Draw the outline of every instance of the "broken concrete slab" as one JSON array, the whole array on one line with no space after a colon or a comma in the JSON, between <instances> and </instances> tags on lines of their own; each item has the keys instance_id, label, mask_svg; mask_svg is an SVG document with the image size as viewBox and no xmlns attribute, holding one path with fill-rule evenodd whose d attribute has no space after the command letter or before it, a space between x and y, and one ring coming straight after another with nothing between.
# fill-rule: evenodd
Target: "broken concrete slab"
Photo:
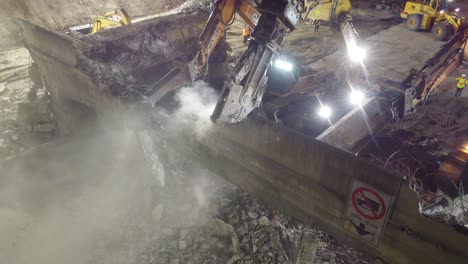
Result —
<instances>
[{"instance_id":1,"label":"broken concrete slab","mask_svg":"<svg viewBox=\"0 0 468 264\"><path fill-rule=\"evenodd\" d=\"M146 91L152 87L156 81L174 67L188 60L194 51L196 40L205 20L204 16L199 13L193 14L181 14L155 18L123 27L111 29L92 35L68 35L44 29L22 20L18 21L22 29L25 45L30 51L32 57L39 66L46 88L53 98L53 108L55 112L61 133L67 134L74 130L72 119L81 119L85 116L95 119L96 114L107 116L109 122L121 123L120 118L114 115L117 108L125 108L125 102L134 101L143 101ZM181 29L180 23L187 25Z\"/></svg>"},{"instance_id":2,"label":"broken concrete slab","mask_svg":"<svg viewBox=\"0 0 468 264\"><path fill-rule=\"evenodd\" d=\"M385 127L389 121L388 117L385 112L380 106L378 100L371 98L366 101L362 106L357 106L319 135L316 139L343 150L352 152L359 148L358 144L371 135L375 135Z\"/></svg>"},{"instance_id":3,"label":"broken concrete slab","mask_svg":"<svg viewBox=\"0 0 468 264\"><path fill-rule=\"evenodd\" d=\"M302 264L313 263L318 246L318 242L315 236L311 234L305 234L304 233L301 239L299 248L298 253L295 257L294 261L291 263L296 264Z\"/></svg>"}]
</instances>

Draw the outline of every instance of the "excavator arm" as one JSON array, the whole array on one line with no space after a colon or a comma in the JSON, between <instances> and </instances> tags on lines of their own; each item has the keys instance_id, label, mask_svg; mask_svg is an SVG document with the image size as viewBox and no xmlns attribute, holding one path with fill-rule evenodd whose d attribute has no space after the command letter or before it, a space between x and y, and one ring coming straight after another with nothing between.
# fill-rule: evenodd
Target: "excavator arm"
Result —
<instances>
[{"instance_id":1,"label":"excavator arm","mask_svg":"<svg viewBox=\"0 0 468 264\"><path fill-rule=\"evenodd\" d=\"M242 121L253 110L261 105L267 82L267 71L275 58L279 55L281 47L281 43L285 35L295 29L295 25L300 21L300 15L303 11L303 1L281 0L264 0L258 5L258 9L261 15L253 34L253 40L236 65L228 81L225 82L222 92L211 118L213 122L230 123L234 123Z\"/></svg>"},{"instance_id":2,"label":"excavator arm","mask_svg":"<svg viewBox=\"0 0 468 264\"><path fill-rule=\"evenodd\" d=\"M450 41L443 45L439 51L431 58L426 63L419 71L412 73L406 78L407 82L403 83L404 92L404 103L399 105L397 111L399 114L399 118L403 118L407 115L413 113L417 104L422 101L425 101L433 91L439 87L441 83L445 81L456 69L464 65L464 62L468 60L468 26L460 29Z\"/></svg>"},{"instance_id":3,"label":"excavator arm","mask_svg":"<svg viewBox=\"0 0 468 264\"><path fill-rule=\"evenodd\" d=\"M93 20L91 33L95 33L108 28L119 27L119 26L131 24L131 19L125 9L120 9L112 11L111 11L98 16Z\"/></svg>"},{"instance_id":4,"label":"excavator arm","mask_svg":"<svg viewBox=\"0 0 468 264\"><path fill-rule=\"evenodd\" d=\"M209 59L225 32L227 27L232 23L235 18L236 14L243 18L251 28L255 28L261 15L251 0L217 0L211 13L198 39L197 50L192 60L186 65L176 67L169 72L151 87L151 88L146 94L146 100L153 105L168 93L180 87L189 83L203 78L207 69Z\"/></svg>"},{"instance_id":5,"label":"excavator arm","mask_svg":"<svg viewBox=\"0 0 468 264\"><path fill-rule=\"evenodd\" d=\"M177 68L168 74L153 87L164 86L148 97L150 102L154 103L180 83L190 75L191 82L200 79L204 76L209 58L225 32L227 26L234 20L236 13L245 20L253 30L253 40L236 65L225 83L219 100L211 117L213 121L219 121L225 123L234 123L242 121L251 111L261 105L267 82L267 71L274 60L280 55L281 43L285 35L295 30L296 24L307 19L318 19L330 21L341 25L345 39L352 38L347 43L357 44L358 36L348 15L351 7L349 0L326 0L320 1L298 0L264 0L260 1L244 0L218 0L199 38L198 49L192 61L183 69Z\"/></svg>"},{"instance_id":6,"label":"excavator arm","mask_svg":"<svg viewBox=\"0 0 468 264\"><path fill-rule=\"evenodd\" d=\"M254 29L256 26L261 15L259 11L252 5L249 0L218 0L199 38L197 53L189 65L190 75L192 80L196 80L202 77L209 58L226 31L226 27L232 23L236 14L243 18L250 27Z\"/></svg>"}]
</instances>

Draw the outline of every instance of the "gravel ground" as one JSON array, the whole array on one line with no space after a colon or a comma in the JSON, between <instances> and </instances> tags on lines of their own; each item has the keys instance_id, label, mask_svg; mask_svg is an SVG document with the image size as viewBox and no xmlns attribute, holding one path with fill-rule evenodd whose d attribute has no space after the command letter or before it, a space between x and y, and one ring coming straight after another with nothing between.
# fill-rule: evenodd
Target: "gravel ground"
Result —
<instances>
[{"instance_id":1,"label":"gravel ground","mask_svg":"<svg viewBox=\"0 0 468 264\"><path fill-rule=\"evenodd\" d=\"M48 105L48 97L42 85L42 80L38 74L37 69L32 67L32 60L28 51L24 48L19 48L0 52L0 108L2 111L0 113L0 161L35 147L52 139L55 134L55 125L53 116Z\"/></svg>"}]
</instances>

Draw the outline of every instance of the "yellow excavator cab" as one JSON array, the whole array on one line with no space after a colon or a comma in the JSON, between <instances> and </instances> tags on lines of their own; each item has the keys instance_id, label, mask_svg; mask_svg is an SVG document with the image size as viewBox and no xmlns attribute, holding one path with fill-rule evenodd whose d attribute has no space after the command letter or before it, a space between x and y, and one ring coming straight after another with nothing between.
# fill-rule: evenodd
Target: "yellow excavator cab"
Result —
<instances>
[{"instance_id":1,"label":"yellow excavator cab","mask_svg":"<svg viewBox=\"0 0 468 264\"><path fill-rule=\"evenodd\" d=\"M350 13L352 7L349 0L322 0L318 1L304 0L304 7L306 11L303 13L302 18L303 21L312 20L317 20L330 21L334 23L342 23L346 17L346 15Z\"/></svg>"},{"instance_id":2,"label":"yellow excavator cab","mask_svg":"<svg viewBox=\"0 0 468 264\"><path fill-rule=\"evenodd\" d=\"M449 12L446 5L446 2L442 0L427 0L425 1L407 1L404 9L401 14L401 17L406 20L407 27L411 30L418 31L431 31L434 37L438 40L445 41L452 37L459 29L464 22L464 18L460 16L455 12Z\"/></svg>"},{"instance_id":3,"label":"yellow excavator cab","mask_svg":"<svg viewBox=\"0 0 468 264\"><path fill-rule=\"evenodd\" d=\"M120 9L108 12L98 16L93 20L91 33L95 33L109 28L119 27L119 26L131 24L131 19L125 9L122 8Z\"/></svg>"}]
</instances>

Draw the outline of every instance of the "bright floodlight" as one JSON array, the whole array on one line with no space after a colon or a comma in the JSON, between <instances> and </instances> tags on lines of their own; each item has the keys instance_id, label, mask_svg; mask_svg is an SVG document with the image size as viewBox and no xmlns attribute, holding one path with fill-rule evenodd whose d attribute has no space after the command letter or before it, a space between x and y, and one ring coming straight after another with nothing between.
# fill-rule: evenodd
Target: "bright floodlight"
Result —
<instances>
[{"instance_id":1,"label":"bright floodlight","mask_svg":"<svg viewBox=\"0 0 468 264\"><path fill-rule=\"evenodd\" d=\"M455 12L459 12L460 10L460 8L456 8L455 11Z\"/></svg>"},{"instance_id":2,"label":"bright floodlight","mask_svg":"<svg viewBox=\"0 0 468 264\"><path fill-rule=\"evenodd\" d=\"M323 106L319 109L318 114L319 116L325 119L328 119L331 115L332 113L331 108L330 108L327 106Z\"/></svg>"},{"instance_id":3,"label":"bright floodlight","mask_svg":"<svg viewBox=\"0 0 468 264\"><path fill-rule=\"evenodd\" d=\"M443 14L446 12L443 10L442 10L438 13Z\"/></svg>"},{"instance_id":4,"label":"bright floodlight","mask_svg":"<svg viewBox=\"0 0 468 264\"><path fill-rule=\"evenodd\" d=\"M359 91L353 91L350 95L349 100L350 98L351 103L357 105L362 105L363 101L364 101L365 97L363 93Z\"/></svg>"},{"instance_id":5,"label":"bright floodlight","mask_svg":"<svg viewBox=\"0 0 468 264\"><path fill-rule=\"evenodd\" d=\"M464 145L463 143L462 150L464 153L468 153L468 143L465 143Z\"/></svg>"},{"instance_id":6,"label":"bright floodlight","mask_svg":"<svg viewBox=\"0 0 468 264\"><path fill-rule=\"evenodd\" d=\"M366 50L361 47L360 47L354 43L351 43L348 47L348 54L351 60L355 62L361 62L365 59L366 55Z\"/></svg>"},{"instance_id":7,"label":"bright floodlight","mask_svg":"<svg viewBox=\"0 0 468 264\"><path fill-rule=\"evenodd\" d=\"M290 63L286 61L281 59L277 59L275 62L275 66L280 69L286 71L292 71L293 67L294 66Z\"/></svg>"}]
</instances>

